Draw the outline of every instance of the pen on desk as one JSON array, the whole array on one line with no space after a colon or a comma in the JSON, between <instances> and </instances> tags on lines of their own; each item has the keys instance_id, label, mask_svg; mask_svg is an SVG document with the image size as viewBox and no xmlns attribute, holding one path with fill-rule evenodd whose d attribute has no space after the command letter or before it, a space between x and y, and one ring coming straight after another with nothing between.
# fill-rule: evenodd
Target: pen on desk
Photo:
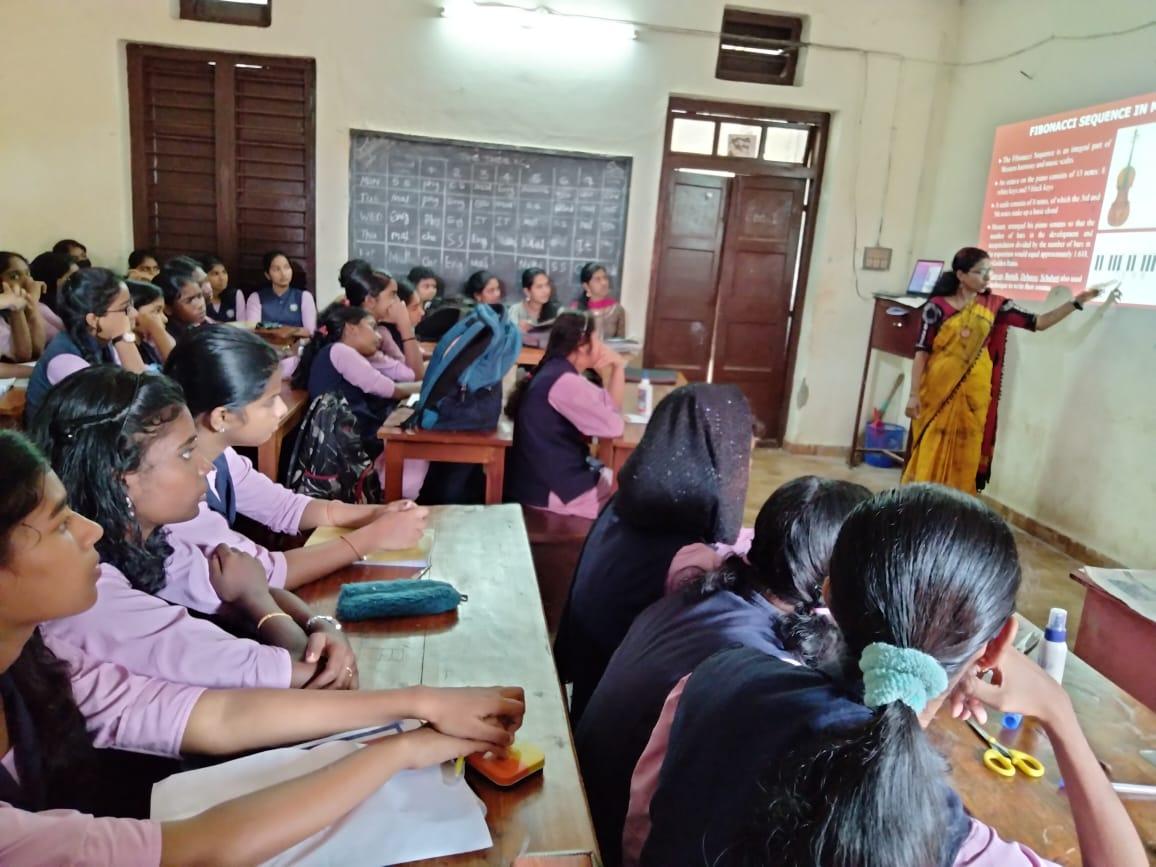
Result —
<instances>
[{"instance_id":1,"label":"pen on desk","mask_svg":"<svg viewBox=\"0 0 1156 867\"><path fill-rule=\"evenodd\" d=\"M465 757L459 756L455 761L454 769L455 773L455 777L460 778L464 775Z\"/></svg>"},{"instance_id":2,"label":"pen on desk","mask_svg":"<svg viewBox=\"0 0 1156 867\"><path fill-rule=\"evenodd\" d=\"M1156 785L1112 782L1112 788L1123 798L1156 799Z\"/></svg>"}]
</instances>

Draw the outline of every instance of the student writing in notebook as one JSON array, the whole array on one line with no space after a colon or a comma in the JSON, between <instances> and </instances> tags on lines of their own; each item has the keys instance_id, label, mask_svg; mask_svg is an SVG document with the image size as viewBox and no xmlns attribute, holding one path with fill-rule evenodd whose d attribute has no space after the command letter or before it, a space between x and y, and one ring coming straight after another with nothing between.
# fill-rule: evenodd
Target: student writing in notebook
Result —
<instances>
[{"instance_id":1,"label":"student writing in notebook","mask_svg":"<svg viewBox=\"0 0 1156 867\"><path fill-rule=\"evenodd\" d=\"M621 435L624 428L621 406L624 384L625 360L605 347L597 337L592 317L585 312L567 311L557 318L543 358L531 375L517 385L504 410L514 424L514 439L506 462L506 498L527 506L593 519L610 496L611 474L590 458L590 438L597 437L613 438ZM581 374L599 365L605 374L605 389L592 383Z\"/></svg>"},{"instance_id":2,"label":"student writing in notebook","mask_svg":"<svg viewBox=\"0 0 1156 867\"><path fill-rule=\"evenodd\" d=\"M169 538L178 538L208 551L221 541L240 514L278 533L297 534L322 525L356 528L352 534L324 544L274 553L261 548L260 560L272 563L271 576L290 590L330 573L375 550L403 550L419 544L429 512L406 500L384 506L360 505L315 499L290 491L255 470L249 459L238 454L234 448L258 446L269 438L287 411L280 395L282 386L277 353L261 338L247 331L211 324L187 335L171 355L164 371L182 387L186 403L195 421L199 453L213 463L207 479L208 492L194 520L168 525Z\"/></svg>"},{"instance_id":3,"label":"student writing in notebook","mask_svg":"<svg viewBox=\"0 0 1156 867\"><path fill-rule=\"evenodd\" d=\"M293 285L294 269L287 255L283 252L274 250L263 255L262 263L267 285L249 295L246 305L245 321L270 323L282 326L301 327L312 333L317 327L317 313L316 304L312 294Z\"/></svg>"},{"instance_id":4,"label":"student writing in notebook","mask_svg":"<svg viewBox=\"0 0 1156 867\"><path fill-rule=\"evenodd\" d=\"M208 556L200 548L168 533L167 525L193 519L206 492L205 477L212 465L197 452L196 429L177 384L154 373L133 374L110 365L77 372L52 390L30 433L51 462L78 511L105 528L98 546L102 559L102 578L96 606L77 617L55 622L49 629L52 635L140 673L201 685L220 685L220 679L253 676L212 666L223 649L193 641L181 623L173 628L172 612L184 608L227 619L264 642L288 649L294 661L289 669L278 663L278 674L290 677L279 685L355 688L358 667L347 642L332 618L319 617L287 590L276 563L260 562L254 544L231 531ZM162 648L161 632L170 643Z\"/></svg>"},{"instance_id":5,"label":"student writing in notebook","mask_svg":"<svg viewBox=\"0 0 1156 867\"><path fill-rule=\"evenodd\" d=\"M917 484L882 493L859 505L844 523L834 547L824 597L843 638L838 665L826 672L792 664L749 648L725 650L698 667L686 683L673 718L669 746L650 810L652 828L642 852L642 865L681 864L687 852L712 865L858 865L862 867L1030 867L1048 863L1023 846L1005 842L967 812L949 784L946 764L924 734L944 702L956 717L986 719L985 705L1036 716L1052 743L1074 817L1083 863L1135 867L1148 863L1141 839L1082 733L1065 690L1011 645L1016 631L1014 607L1021 576L1014 538L1008 526L977 499L939 486Z\"/></svg>"},{"instance_id":6,"label":"student writing in notebook","mask_svg":"<svg viewBox=\"0 0 1156 867\"><path fill-rule=\"evenodd\" d=\"M414 688L347 693L204 689L131 674L122 667L74 648L50 649L42 639L43 624L82 614L97 598L99 525L72 511L63 485L28 441L12 432L0 432L0 861L9 867L62 863L136 865L253 864L265 861L335 822L399 771L430 766L475 752L502 751L511 744L525 712L521 688L451 689ZM94 746L173 756L184 754L228 755L385 723L404 717L426 720L424 728L382 739L317 772L240 797L184 820L164 823L90 815L83 810L101 808L102 780L96 775Z\"/></svg>"}]
</instances>

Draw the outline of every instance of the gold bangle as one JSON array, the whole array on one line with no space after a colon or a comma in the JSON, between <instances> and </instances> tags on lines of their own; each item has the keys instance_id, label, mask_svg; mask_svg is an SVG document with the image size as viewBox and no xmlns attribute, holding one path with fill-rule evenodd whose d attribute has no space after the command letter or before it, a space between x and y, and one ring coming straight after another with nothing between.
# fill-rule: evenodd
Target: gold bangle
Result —
<instances>
[{"instance_id":1,"label":"gold bangle","mask_svg":"<svg viewBox=\"0 0 1156 867\"><path fill-rule=\"evenodd\" d=\"M363 557L348 537L343 535L343 536L338 537L348 545L350 549L354 552L356 560L362 560Z\"/></svg>"},{"instance_id":2,"label":"gold bangle","mask_svg":"<svg viewBox=\"0 0 1156 867\"><path fill-rule=\"evenodd\" d=\"M281 617L286 617L291 619L288 613L281 611L271 612L266 614L259 619L256 626L256 631L260 631L261 627L269 620L272 618Z\"/></svg>"}]
</instances>

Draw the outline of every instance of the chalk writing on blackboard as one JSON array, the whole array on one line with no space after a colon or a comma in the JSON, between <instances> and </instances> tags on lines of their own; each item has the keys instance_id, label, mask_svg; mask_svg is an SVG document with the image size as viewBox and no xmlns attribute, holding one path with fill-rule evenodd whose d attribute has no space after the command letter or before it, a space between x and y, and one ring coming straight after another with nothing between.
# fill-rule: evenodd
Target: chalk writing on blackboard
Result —
<instances>
[{"instance_id":1,"label":"chalk writing on blackboard","mask_svg":"<svg viewBox=\"0 0 1156 867\"><path fill-rule=\"evenodd\" d=\"M519 275L523 268L540 267L549 272L563 302L576 296L579 268L592 259L605 264L617 291L625 240L631 158L555 152L355 130L351 131L349 253L402 276L415 264L433 268L447 281L447 291L453 295L471 272L484 269L494 272L504 283L508 301L521 298Z\"/></svg>"}]
</instances>

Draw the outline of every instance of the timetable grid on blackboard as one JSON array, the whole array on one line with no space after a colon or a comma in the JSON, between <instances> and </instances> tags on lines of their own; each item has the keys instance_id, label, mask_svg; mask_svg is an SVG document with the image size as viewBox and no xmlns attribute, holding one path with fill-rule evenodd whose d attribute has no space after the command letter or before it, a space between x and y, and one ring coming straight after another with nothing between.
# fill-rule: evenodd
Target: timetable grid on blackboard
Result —
<instances>
[{"instance_id":1,"label":"timetable grid on blackboard","mask_svg":"<svg viewBox=\"0 0 1156 867\"><path fill-rule=\"evenodd\" d=\"M631 158L547 152L354 131L352 135L350 189L350 254L402 276L415 264L434 268L446 281L448 294L455 294L468 275L478 270L493 271L503 282L508 300L521 297L519 275L524 268L541 267L551 275L561 300L568 301L578 293L578 271L588 260L604 263L616 288L622 264Z\"/></svg>"}]
</instances>

